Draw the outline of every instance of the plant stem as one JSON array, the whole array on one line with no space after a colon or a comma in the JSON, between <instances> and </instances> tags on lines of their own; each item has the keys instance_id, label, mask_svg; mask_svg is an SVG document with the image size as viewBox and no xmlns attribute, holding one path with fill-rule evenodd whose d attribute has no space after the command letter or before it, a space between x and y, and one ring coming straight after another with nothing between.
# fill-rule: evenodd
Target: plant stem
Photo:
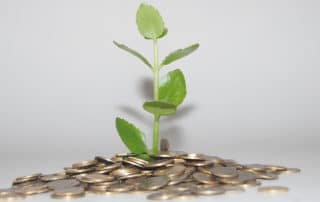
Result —
<instances>
[{"instance_id":1,"label":"plant stem","mask_svg":"<svg viewBox=\"0 0 320 202\"><path fill-rule=\"evenodd\" d=\"M158 46L158 41L156 40L153 41L154 55L154 66L153 70L154 74L154 81L153 85L154 91L154 101L158 101L159 99L159 72L160 68L159 65ZM158 153L159 141L159 133L160 115L155 114L154 118L153 133L153 147L152 149L154 154L156 154Z\"/></svg>"}]
</instances>

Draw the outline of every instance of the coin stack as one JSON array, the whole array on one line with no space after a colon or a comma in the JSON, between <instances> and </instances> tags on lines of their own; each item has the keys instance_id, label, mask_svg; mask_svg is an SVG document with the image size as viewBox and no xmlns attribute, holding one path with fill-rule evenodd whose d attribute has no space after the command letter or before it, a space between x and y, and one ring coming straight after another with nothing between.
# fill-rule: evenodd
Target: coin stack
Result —
<instances>
[{"instance_id":1,"label":"coin stack","mask_svg":"<svg viewBox=\"0 0 320 202\"><path fill-rule=\"evenodd\" d=\"M180 152L165 151L152 156L152 160L148 161L142 159L132 154L122 153L109 158L98 156L93 160L85 161L77 163L65 168L63 172L45 175L39 173L28 176L19 177L14 180L11 188L4 189L0 189L0 199L5 200L24 199L25 196L50 192L52 198L60 199L84 197L86 193L99 194L126 193L146 193L149 200L162 200L195 198L201 196L216 195L243 192L247 188L260 186L262 180L277 180L280 174L296 173L300 172L300 169L294 168L287 168L283 166L255 164L241 164L233 160L208 155ZM258 192L265 193L273 193L288 192L288 188L280 186L263 186L258 189Z\"/></svg>"}]
</instances>

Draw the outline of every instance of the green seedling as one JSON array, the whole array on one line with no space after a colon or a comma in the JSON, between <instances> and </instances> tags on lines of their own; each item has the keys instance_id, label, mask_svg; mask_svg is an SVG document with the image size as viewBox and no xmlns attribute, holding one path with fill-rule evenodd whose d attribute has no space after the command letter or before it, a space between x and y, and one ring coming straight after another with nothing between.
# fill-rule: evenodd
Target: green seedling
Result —
<instances>
[{"instance_id":1,"label":"green seedling","mask_svg":"<svg viewBox=\"0 0 320 202\"><path fill-rule=\"evenodd\" d=\"M199 48L199 44L194 44L185 48L174 51L164 58L161 63L159 62L158 41L161 38L167 35L168 31L160 14L153 6L145 4L141 4L136 14L136 22L139 32L145 39L153 42L153 52L154 60L153 65L141 54L127 46L114 41L114 44L119 48L128 52L141 60L151 71L153 75L153 100L145 102L143 105L144 110L152 114L154 118L153 129L153 141L152 150L149 150L145 142L145 137L144 133L131 123L121 118L116 118L116 128L123 142L132 153L146 157L149 153L157 154L159 146L159 133L160 117L176 114L177 107L181 105L186 96L187 92L184 74L178 69L168 72L163 78L159 79L159 73L162 68L190 54Z\"/></svg>"}]
</instances>

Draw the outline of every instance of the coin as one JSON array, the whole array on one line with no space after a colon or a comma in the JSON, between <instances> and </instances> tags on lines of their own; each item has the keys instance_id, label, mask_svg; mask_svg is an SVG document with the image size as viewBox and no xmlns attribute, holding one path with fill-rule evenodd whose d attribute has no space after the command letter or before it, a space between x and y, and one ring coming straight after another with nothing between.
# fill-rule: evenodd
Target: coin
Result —
<instances>
[{"instance_id":1,"label":"coin","mask_svg":"<svg viewBox=\"0 0 320 202\"><path fill-rule=\"evenodd\" d=\"M100 174L94 173L96 174L90 174L84 175L84 176L79 178L80 181L86 183L100 183L104 182L113 181L114 179L114 177L112 176Z\"/></svg>"},{"instance_id":2,"label":"coin","mask_svg":"<svg viewBox=\"0 0 320 202\"><path fill-rule=\"evenodd\" d=\"M94 160L87 160L89 161L84 161L77 163L73 164L72 167L73 168L79 169L84 168L90 167L96 165L98 161Z\"/></svg>"},{"instance_id":3,"label":"coin","mask_svg":"<svg viewBox=\"0 0 320 202\"><path fill-rule=\"evenodd\" d=\"M241 193L245 191L245 189L239 186L233 186L227 185L222 187L224 188L226 194L230 194Z\"/></svg>"},{"instance_id":4,"label":"coin","mask_svg":"<svg viewBox=\"0 0 320 202\"><path fill-rule=\"evenodd\" d=\"M85 195L85 191L84 188L80 187L69 187L67 188L55 190L51 196L52 198L56 198L60 199L65 198L76 198L81 197Z\"/></svg>"},{"instance_id":5,"label":"coin","mask_svg":"<svg viewBox=\"0 0 320 202\"><path fill-rule=\"evenodd\" d=\"M188 182L190 183L182 183L174 186L170 185L165 188L168 190L178 192L191 190L195 190L197 186L196 187L196 183L192 183Z\"/></svg>"},{"instance_id":6,"label":"coin","mask_svg":"<svg viewBox=\"0 0 320 202\"><path fill-rule=\"evenodd\" d=\"M263 186L265 187L260 187L258 190L258 192L269 193L273 194L276 193L284 193L289 191L290 190L286 187L280 186Z\"/></svg>"},{"instance_id":7,"label":"coin","mask_svg":"<svg viewBox=\"0 0 320 202\"><path fill-rule=\"evenodd\" d=\"M154 171L154 175L165 175L171 178L175 177L176 176L182 175L185 172L186 168L185 166L181 165L175 165L175 166L163 169L159 169Z\"/></svg>"},{"instance_id":8,"label":"coin","mask_svg":"<svg viewBox=\"0 0 320 202\"><path fill-rule=\"evenodd\" d=\"M190 166L201 167L213 165L213 161L202 161L198 160L196 161L189 161L185 162L185 165Z\"/></svg>"},{"instance_id":9,"label":"coin","mask_svg":"<svg viewBox=\"0 0 320 202\"><path fill-rule=\"evenodd\" d=\"M106 165L107 165L115 163L110 159L106 157L100 156L96 156L95 159L96 161L102 163Z\"/></svg>"},{"instance_id":10,"label":"coin","mask_svg":"<svg viewBox=\"0 0 320 202\"><path fill-rule=\"evenodd\" d=\"M211 169L211 173L216 176L218 177L225 178L232 178L238 176L238 172L237 172L236 168L232 167L215 167Z\"/></svg>"},{"instance_id":11,"label":"coin","mask_svg":"<svg viewBox=\"0 0 320 202\"><path fill-rule=\"evenodd\" d=\"M169 191L159 191L161 192L156 192L151 194L147 196L147 199L152 200L168 200L173 199L173 198L176 194L175 192Z\"/></svg>"},{"instance_id":12,"label":"coin","mask_svg":"<svg viewBox=\"0 0 320 202\"><path fill-rule=\"evenodd\" d=\"M174 199L179 199L184 200L189 199L193 199L199 197L192 191L182 191L184 192L179 192L171 198Z\"/></svg>"},{"instance_id":13,"label":"coin","mask_svg":"<svg viewBox=\"0 0 320 202\"><path fill-rule=\"evenodd\" d=\"M187 154L187 153L180 151L170 151L166 152L160 152L157 154L151 154L151 157L158 158L177 158Z\"/></svg>"},{"instance_id":14,"label":"coin","mask_svg":"<svg viewBox=\"0 0 320 202\"><path fill-rule=\"evenodd\" d=\"M69 177L64 174L58 173L55 174L45 175L44 175L40 177L40 180L46 182L54 181L59 180L65 179Z\"/></svg>"},{"instance_id":15,"label":"coin","mask_svg":"<svg viewBox=\"0 0 320 202\"><path fill-rule=\"evenodd\" d=\"M18 184L27 182L32 181L34 181L38 179L42 174L41 173L37 173L35 174L34 174L27 176L20 177L16 178L14 182L12 183L14 184Z\"/></svg>"},{"instance_id":16,"label":"coin","mask_svg":"<svg viewBox=\"0 0 320 202\"><path fill-rule=\"evenodd\" d=\"M284 171L281 171L281 174L292 174L299 173L302 171L298 168L288 168Z\"/></svg>"},{"instance_id":17,"label":"coin","mask_svg":"<svg viewBox=\"0 0 320 202\"><path fill-rule=\"evenodd\" d=\"M64 168L66 173L67 174L72 175L77 174L88 173L94 171L95 169L94 167L82 168L72 168L66 167L68 168Z\"/></svg>"},{"instance_id":18,"label":"coin","mask_svg":"<svg viewBox=\"0 0 320 202\"><path fill-rule=\"evenodd\" d=\"M268 170L275 171L283 171L287 170L287 168L282 166L274 165L267 165L264 167Z\"/></svg>"},{"instance_id":19,"label":"coin","mask_svg":"<svg viewBox=\"0 0 320 202\"><path fill-rule=\"evenodd\" d=\"M248 164L244 166L246 169L254 171L266 171L264 170L268 168L264 165L260 164Z\"/></svg>"},{"instance_id":20,"label":"coin","mask_svg":"<svg viewBox=\"0 0 320 202\"><path fill-rule=\"evenodd\" d=\"M47 186L51 189L61 189L66 188L75 187L80 185L80 182L78 180L74 179L66 179L64 180L60 180L54 181L47 183Z\"/></svg>"},{"instance_id":21,"label":"coin","mask_svg":"<svg viewBox=\"0 0 320 202\"><path fill-rule=\"evenodd\" d=\"M107 189L107 191L112 192L128 192L134 189L135 187L136 186L125 184L116 184L109 186Z\"/></svg>"},{"instance_id":22,"label":"coin","mask_svg":"<svg viewBox=\"0 0 320 202\"><path fill-rule=\"evenodd\" d=\"M17 200L21 200L25 198L26 196L22 194L12 192L10 193L4 194L0 194L0 200L11 201Z\"/></svg>"},{"instance_id":23,"label":"coin","mask_svg":"<svg viewBox=\"0 0 320 202\"><path fill-rule=\"evenodd\" d=\"M278 179L278 175L273 173L264 172L260 172L255 174L257 174L257 179L258 179L273 180Z\"/></svg>"},{"instance_id":24,"label":"coin","mask_svg":"<svg viewBox=\"0 0 320 202\"><path fill-rule=\"evenodd\" d=\"M124 176L117 178L120 180L125 180L133 178L137 178L145 176L145 175L141 173L136 173L138 174L132 174Z\"/></svg>"},{"instance_id":25,"label":"coin","mask_svg":"<svg viewBox=\"0 0 320 202\"><path fill-rule=\"evenodd\" d=\"M158 160L152 161L145 165L145 168L150 169L161 167L165 166L169 164L171 164L175 161L172 159L164 159L162 160Z\"/></svg>"},{"instance_id":26,"label":"coin","mask_svg":"<svg viewBox=\"0 0 320 202\"><path fill-rule=\"evenodd\" d=\"M50 191L50 190L47 185L42 184L38 184L38 185L29 186L25 187L22 187L18 189L15 189L15 192L18 193L26 195L29 195L38 194Z\"/></svg>"},{"instance_id":27,"label":"coin","mask_svg":"<svg viewBox=\"0 0 320 202\"><path fill-rule=\"evenodd\" d=\"M262 185L261 184L261 182L259 181L253 180L255 181L249 181L241 185L240 186L244 188L253 187Z\"/></svg>"},{"instance_id":28,"label":"coin","mask_svg":"<svg viewBox=\"0 0 320 202\"><path fill-rule=\"evenodd\" d=\"M137 185L142 184L140 183L147 179L147 177L146 176L142 176L140 177L134 178L130 178L125 181L125 183L133 185Z\"/></svg>"},{"instance_id":29,"label":"coin","mask_svg":"<svg viewBox=\"0 0 320 202\"><path fill-rule=\"evenodd\" d=\"M193 174L193 178L197 181L204 184L209 184L214 185L219 184L219 180L218 182L215 177L211 175L206 174L201 172L197 172Z\"/></svg>"},{"instance_id":30,"label":"coin","mask_svg":"<svg viewBox=\"0 0 320 202\"><path fill-rule=\"evenodd\" d=\"M183 155L180 157L183 158L185 160L195 160L193 161L198 160L202 161L205 160L205 155L201 154L191 153Z\"/></svg>"},{"instance_id":31,"label":"coin","mask_svg":"<svg viewBox=\"0 0 320 202\"><path fill-rule=\"evenodd\" d=\"M221 187L198 187L196 190L196 194L203 195L216 195L223 194L225 193L225 189Z\"/></svg>"},{"instance_id":32,"label":"coin","mask_svg":"<svg viewBox=\"0 0 320 202\"><path fill-rule=\"evenodd\" d=\"M111 172L110 175L116 177L122 177L134 174L136 174L140 173L140 169L133 167L129 167L127 168L119 168Z\"/></svg>"},{"instance_id":33,"label":"coin","mask_svg":"<svg viewBox=\"0 0 320 202\"><path fill-rule=\"evenodd\" d=\"M15 191L11 188L6 188L4 189L0 189L0 195L4 195L9 194Z\"/></svg>"},{"instance_id":34,"label":"coin","mask_svg":"<svg viewBox=\"0 0 320 202\"><path fill-rule=\"evenodd\" d=\"M144 180L138 187L141 190L156 190L165 186L169 183L169 178L166 176L158 176L154 177L151 177Z\"/></svg>"}]
</instances>

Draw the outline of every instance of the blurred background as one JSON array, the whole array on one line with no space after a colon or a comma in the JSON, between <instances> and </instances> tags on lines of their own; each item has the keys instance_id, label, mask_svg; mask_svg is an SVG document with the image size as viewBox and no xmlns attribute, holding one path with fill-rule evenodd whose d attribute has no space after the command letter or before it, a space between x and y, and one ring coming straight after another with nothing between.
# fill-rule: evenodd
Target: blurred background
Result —
<instances>
[{"instance_id":1,"label":"blurred background","mask_svg":"<svg viewBox=\"0 0 320 202\"><path fill-rule=\"evenodd\" d=\"M161 120L161 136L169 139L172 149L211 154L246 162L257 161L271 163L286 164L293 167L300 167L308 163L319 166L318 161L310 160L319 152L320 142L320 67L320 2L315 0L272 0L264 1L242 0L227 0L223 1L209 0L194 1L188 0L146 1L158 8L169 30L168 35L159 41L160 57L164 58L171 51L199 42L201 46L197 52L163 69L162 74L179 67L184 71L188 88L188 95L175 117L166 118ZM152 73L143 63L112 45L113 40L126 44L142 53L152 61L152 42L146 40L138 33L135 22L135 13L141 1L69 0L0 0L0 148L1 172L9 173L2 180L0 185L7 185L14 177L35 172L55 172L75 161L91 159L96 155L108 155L126 151L116 132L114 124L116 116L126 118L144 131L151 146L152 116L142 110L142 103L152 95Z\"/></svg>"}]
</instances>

